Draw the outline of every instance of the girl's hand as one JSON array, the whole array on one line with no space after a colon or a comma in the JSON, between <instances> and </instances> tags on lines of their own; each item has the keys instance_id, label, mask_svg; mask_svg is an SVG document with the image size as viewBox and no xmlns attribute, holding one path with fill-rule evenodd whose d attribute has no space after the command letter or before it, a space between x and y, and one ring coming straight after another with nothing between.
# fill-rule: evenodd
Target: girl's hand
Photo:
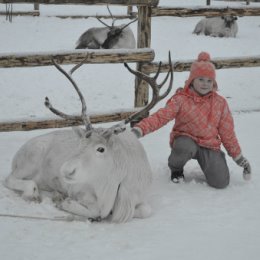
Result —
<instances>
[{"instance_id":1,"label":"girl's hand","mask_svg":"<svg viewBox=\"0 0 260 260\"><path fill-rule=\"evenodd\" d=\"M251 167L249 161L242 155L239 156L239 157L235 159L235 161L239 166L244 168L243 173L243 178L246 180L250 180L251 178Z\"/></svg>"},{"instance_id":2,"label":"girl's hand","mask_svg":"<svg viewBox=\"0 0 260 260\"><path fill-rule=\"evenodd\" d=\"M138 127L133 127L131 130L131 131L137 138L141 138L143 135L142 130Z\"/></svg>"}]
</instances>

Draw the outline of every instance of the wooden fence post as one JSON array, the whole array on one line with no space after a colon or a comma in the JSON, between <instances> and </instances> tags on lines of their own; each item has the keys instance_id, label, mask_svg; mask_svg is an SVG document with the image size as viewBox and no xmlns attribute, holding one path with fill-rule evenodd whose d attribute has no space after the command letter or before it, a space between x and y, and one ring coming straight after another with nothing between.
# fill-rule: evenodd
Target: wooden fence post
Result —
<instances>
[{"instance_id":1,"label":"wooden fence post","mask_svg":"<svg viewBox=\"0 0 260 260\"><path fill-rule=\"evenodd\" d=\"M128 6L127 9L127 15L132 15L133 11L133 6Z\"/></svg>"},{"instance_id":2,"label":"wooden fence post","mask_svg":"<svg viewBox=\"0 0 260 260\"><path fill-rule=\"evenodd\" d=\"M34 9L35 11L39 11L40 5L39 3L34 3Z\"/></svg>"},{"instance_id":3,"label":"wooden fence post","mask_svg":"<svg viewBox=\"0 0 260 260\"><path fill-rule=\"evenodd\" d=\"M140 48L149 48L151 43L151 7L147 6L138 6L138 18L137 47ZM147 83L142 80L137 79L136 77L135 84L135 102L134 106L136 107L140 107L145 106L148 102L148 87ZM140 62L138 63L137 64L137 70L142 71L142 67L144 63L145 62Z\"/></svg>"}]
</instances>

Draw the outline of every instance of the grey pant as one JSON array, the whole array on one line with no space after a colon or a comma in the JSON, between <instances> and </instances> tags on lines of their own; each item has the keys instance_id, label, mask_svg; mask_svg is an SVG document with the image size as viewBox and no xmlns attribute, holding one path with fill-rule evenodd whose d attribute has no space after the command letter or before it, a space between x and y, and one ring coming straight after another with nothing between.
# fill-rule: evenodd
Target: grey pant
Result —
<instances>
[{"instance_id":1,"label":"grey pant","mask_svg":"<svg viewBox=\"0 0 260 260\"><path fill-rule=\"evenodd\" d=\"M186 136L180 136L175 139L173 144L171 153L168 160L168 165L172 171L181 171L188 160L193 159L197 160L206 178L207 183L211 186L217 188L225 188L229 183L230 178L229 171L225 157L224 152L205 148L200 146L190 138Z\"/></svg>"}]
</instances>

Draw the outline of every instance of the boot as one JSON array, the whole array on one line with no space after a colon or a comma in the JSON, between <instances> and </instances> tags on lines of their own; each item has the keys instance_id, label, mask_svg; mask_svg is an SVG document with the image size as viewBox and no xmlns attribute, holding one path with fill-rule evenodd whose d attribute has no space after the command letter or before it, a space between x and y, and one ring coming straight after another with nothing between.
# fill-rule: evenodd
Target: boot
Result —
<instances>
[{"instance_id":1,"label":"boot","mask_svg":"<svg viewBox=\"0 0 260 260\"><path fill-rule=\"evenodd\" d=\"M178 170L180 171L171 171L171 181L175 183L179 183L180 180L184 180L184 177L183 170Z\"/></svg>"}]
</instances>

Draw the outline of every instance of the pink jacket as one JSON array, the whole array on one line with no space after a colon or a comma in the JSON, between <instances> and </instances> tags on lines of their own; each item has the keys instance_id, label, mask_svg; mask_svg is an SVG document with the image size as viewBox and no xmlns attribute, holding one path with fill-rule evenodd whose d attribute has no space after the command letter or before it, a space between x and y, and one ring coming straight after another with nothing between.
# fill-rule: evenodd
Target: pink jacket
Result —
<instances>
[{"instance_id":1,"label":"pink jacket","mask_svg":"<svg viewBox=\"0 0 260 260\"><path fill-rule=\"evenodd\" d=\"M165 107L160 109L155 113L139 122L139 123L134 126L141 128L143 135L145 135L158 129L172 120L175 119L175 123L170 134L170 145L172 145L175 137L183 135L191 137L198 145L211 149L220 150L221 143L222 143L230 156L234 158L238 156L241 152L241 148L240 147L234 131L234 122L226 100L214 91L211 92L205 96L201 97L193 91L187 88L185 88L177 91L167 102Z\"/></svg>"}]
</instances>

